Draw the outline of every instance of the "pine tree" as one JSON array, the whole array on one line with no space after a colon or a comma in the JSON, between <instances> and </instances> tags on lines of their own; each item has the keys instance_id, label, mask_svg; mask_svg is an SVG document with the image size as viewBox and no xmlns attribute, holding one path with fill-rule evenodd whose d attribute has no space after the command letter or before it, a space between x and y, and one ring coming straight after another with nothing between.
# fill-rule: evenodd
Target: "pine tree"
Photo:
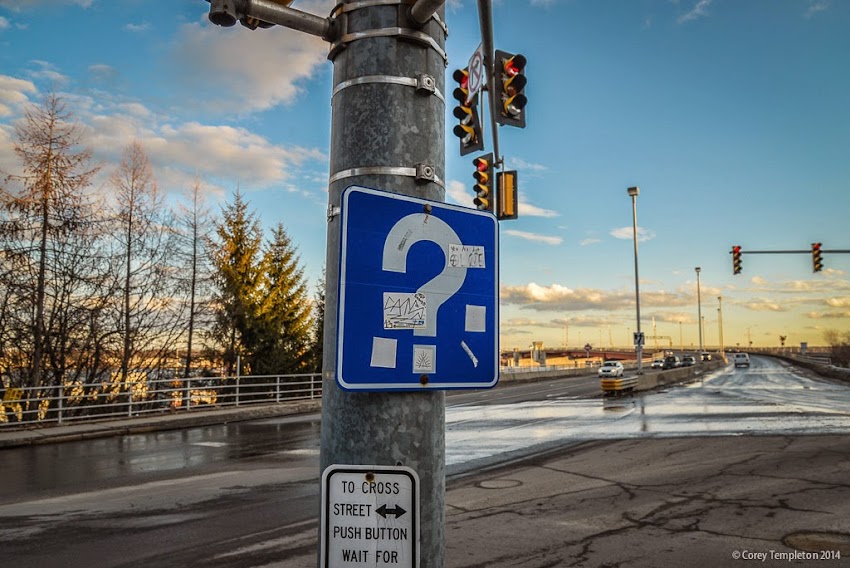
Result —
<instances>
[{"instance_id":1,"label":"pine tree","mask_svg":"<svg viewBox=\"0 0 850 568\"><path fill-rule=\"evenodd\" d=\"M215 289L213 304L214 322L211 338L220 345L226 374L230 375L234 373L237 357L252 353L256 344L256 320L262 257L262 234L257 216L248 210L248 204L237 189L232 204L224 204L221 219L215 225L216 238L210 243L211 260L214 268L213 278ZM242 368L247 373L253 372L249 363Z\"/></svg>"},{"instance_id":2,"label":"pine tree","mask_svg":"<svg viewBox=\"0 0 850 568\"><path fill-rule=\"evenodd\" d=\"M311 360L312 372L321 373L323 369L324 324L325 316L325 301L326 271L323 266L322 274L317 284L313 305L313 323L311 353Z\"/></svg>"},{"instance_id":3,"label":"pine tree","mask_svg":"<svg viewBox=\"0 0 850 568\"><path fill-rule=\"evenodd\" d=\"M254 365L256 374L283 374L302 373L310 371L311 355L310 351L312 322L310 303L302 269L299 265L299 257L282 223L274 229L264 256L260 304L257 319L259 343L254 354Z\"/></svg>"}]
</instances>

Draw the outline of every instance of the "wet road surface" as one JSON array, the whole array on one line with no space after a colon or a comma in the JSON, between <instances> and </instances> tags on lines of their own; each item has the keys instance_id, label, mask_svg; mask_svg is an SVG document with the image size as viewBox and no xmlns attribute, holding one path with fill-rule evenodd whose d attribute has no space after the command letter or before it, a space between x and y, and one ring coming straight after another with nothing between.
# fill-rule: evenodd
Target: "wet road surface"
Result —
<instances>
[{"instance_id":1,"label":"wet road surface","mask_svg":"<svg viewBox=\"0 0 850 568\"><path fill-rule=\"evenodd\" d=\"M541 401L512 405L464 405L447 411L447 464L451 470L464 469L464 464L481 465L505 453L589 440L655 437L768 435L773 434L837 434L850 432L850 390L847 386L804 375L802 371L770 358L752 356L750 368L727 367L707 375L697 382L649 394L616 398L592 399L556 397Z\"/></svg>"},{"instance_id":2,"label":"wet road surface","mask_svg":"<svg viewBox=\"0 0 850 568\"><path fill-rule=\"evenodd\" d=\"M181 431L0 451L3 462L0 489L0 559L15 558L16 567L80 567L181 566L309 566L314 560L317 512L319 425L317 416L273 419ZM651 438L660 439L687 436L764 436L774 434L850 434L850 388L807 377L770 359L753 357L751 369L726 368L686 387L621 399L586 398L550 385L527 385L534 401L506 404L489 391L483 403L471 393L450 397L447 412L447 460L451 473L469 472L505 459L594 440ZM693 456L691 466L698 469L700 456Z\"/></svg>"}]
</instances>

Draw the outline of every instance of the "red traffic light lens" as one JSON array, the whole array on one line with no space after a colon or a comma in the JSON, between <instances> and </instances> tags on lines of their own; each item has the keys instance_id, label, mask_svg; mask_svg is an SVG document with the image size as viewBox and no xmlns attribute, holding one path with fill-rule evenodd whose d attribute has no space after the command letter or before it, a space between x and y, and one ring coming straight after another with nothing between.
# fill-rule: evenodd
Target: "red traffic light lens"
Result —
<instances>
[{"instance_id":1,"label":"red traffic light lens","mask_svg":"<svg viewBox=\"0 0 850 568\"><path fill-rule=\"evenodd\" d=\"M504 65L504 69L505 73L509 76L514 76L519 74L526 66L527 60L522 54L516 54L509 60L505 61Z\"/></svg>"}]
</instances>

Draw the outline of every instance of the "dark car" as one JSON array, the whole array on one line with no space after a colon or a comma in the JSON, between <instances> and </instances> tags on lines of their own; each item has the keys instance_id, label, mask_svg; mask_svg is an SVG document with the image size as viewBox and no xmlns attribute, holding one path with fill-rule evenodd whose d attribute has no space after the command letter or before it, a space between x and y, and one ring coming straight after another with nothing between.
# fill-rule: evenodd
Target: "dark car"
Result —
<instances>
[{"instance_id":1,"label":"dark car","mask_svg":"<svg viewBox=\"0 0 850 568\"><path fill-rule=\"evenodd\" d=\"M677 368L681 366L680 360L678 356L666 356L662 368L663 370Z\"/></svg>"}]
</instances>

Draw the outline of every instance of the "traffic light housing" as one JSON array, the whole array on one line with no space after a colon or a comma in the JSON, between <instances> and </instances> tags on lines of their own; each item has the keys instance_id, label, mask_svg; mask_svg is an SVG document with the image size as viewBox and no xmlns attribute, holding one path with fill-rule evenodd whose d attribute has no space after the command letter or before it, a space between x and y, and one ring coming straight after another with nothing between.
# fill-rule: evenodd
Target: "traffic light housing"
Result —
<instances>
[{"instance_id":1,"label":"traffic light housing","mask_svg":"<svg viewBox=\"0 0 850 568\"><path fill-rule=\"evenodd\" d=\"M493 211L493 190L494 172L493 153L489 153L478 157L473 160L473 164L476 169L473 175L476 181L474 188L476 196L473 200L474 205L480 210Z\"/></svg>"},{"instance_id":2,"label":"traffic light housing","mask_svg":"<svg viewBox=\"0 0 850 568\"><path fill-rule=\"evenodd\" d=\"M813 267L813 272L817 273L818 272L822 271L823 267L821 246L822 246L820 242L815 242L817 243L812 243L811 248Z\"/></svg>"},{"instance_id":3,"label":"traffic light housing","mask_svg":"<svg viewBox=\"0 0 850 568\"><path fill-rule=\"evenodd\" d=\"M457 69L453 74L453 78L459 85L453 90L453 97L459 102L453 111L453 115L460 121L453 129L453 134L459 138L460 148L460 155L463 156L475 151L483 150L483 136L477 106L478 93L470 98L468 87L468 71L464 69Z\"/></svg>"},{"instance_id":4,"label":"traffic light housing","mask_svg":"<svg viewBox=\"0 0 850 568\"><path fill-rule=\"evenodd\" d=\"M517 177L517 170L500 172L496 174L498 191L498 201L497 205L498 209L497 218L500 220L513 220L518 218L518 200Z\"/></svg>"},{"instance_id":5,"label":"traffic light housing","mask_svg":"<svg viewBox=\"0 0 850 568\"><path fill-rule=\"evenodd\" d=\"M527 61L523 54L511 54L497 49L495 53L496 111L496 123L522 128L526 127L526 112L527 98L524 92L527 80L524 71Z\"/></svg>"},{"instance_id":6,"label":"traffic light housing","mask_svg":"<svg viewBox=\"0 0 850 568\"><path fill-rule=\"evenodd\" d=\"M742 261L741 257L742 255L742 251L741 246L734 245L731 252L733 261L733 274L740 274L742 271Z\"/></svg>"}]
</instances>

